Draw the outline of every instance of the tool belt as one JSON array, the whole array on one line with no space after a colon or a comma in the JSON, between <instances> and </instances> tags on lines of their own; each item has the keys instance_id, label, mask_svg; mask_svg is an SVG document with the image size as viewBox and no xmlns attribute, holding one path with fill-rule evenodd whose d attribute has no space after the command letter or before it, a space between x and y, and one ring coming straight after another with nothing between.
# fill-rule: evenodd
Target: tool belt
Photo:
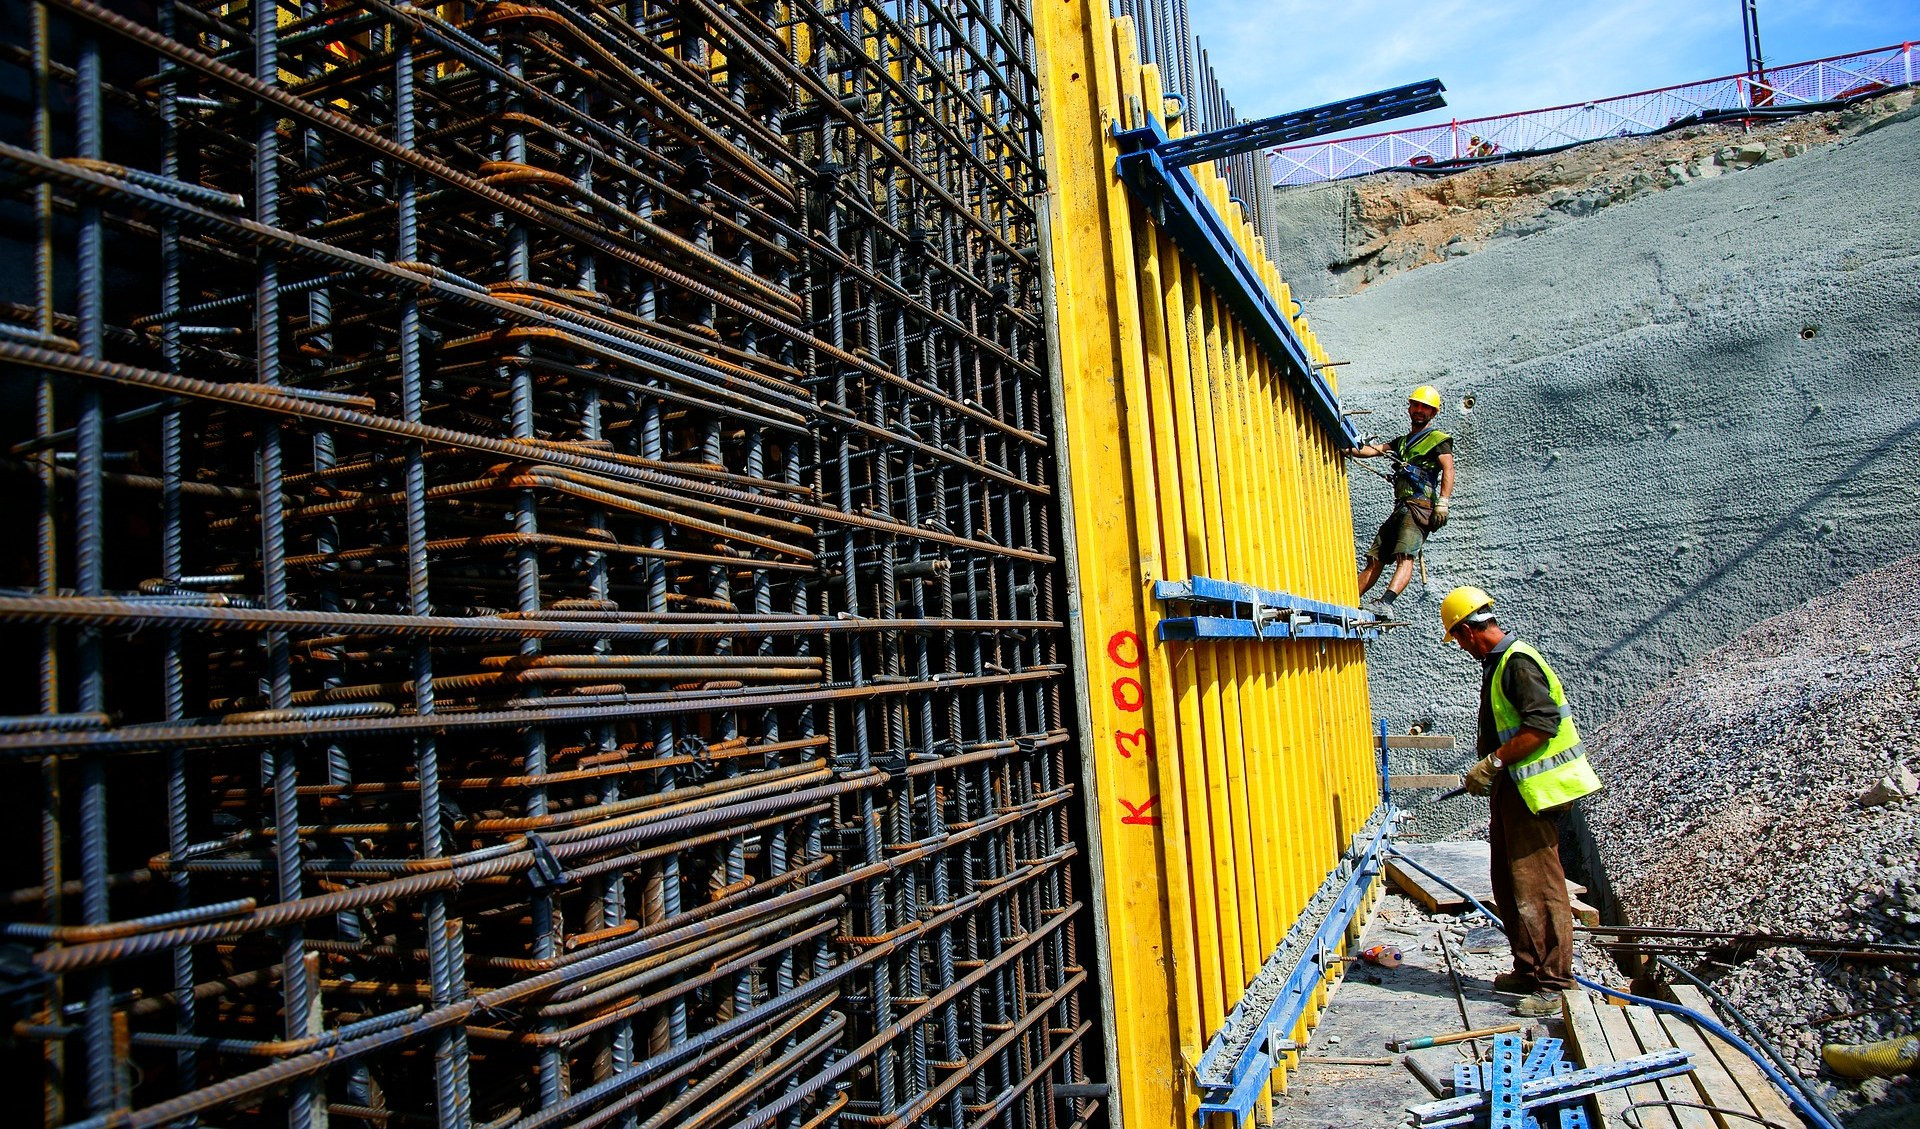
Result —
<instances>
[{"instance_id":1,"label":"tool belt","mask_svg":"<svg viewBox=\"0 0 1920 1129\"><path fill-rule=\"evenodd\" d=\"M1431 534L1446 523L1436 520L1433 503L1426 498L1414 497L1403 500L1400 504L1406 508L1410 517L1422 531Z\"/></svg>"}]
</instances>

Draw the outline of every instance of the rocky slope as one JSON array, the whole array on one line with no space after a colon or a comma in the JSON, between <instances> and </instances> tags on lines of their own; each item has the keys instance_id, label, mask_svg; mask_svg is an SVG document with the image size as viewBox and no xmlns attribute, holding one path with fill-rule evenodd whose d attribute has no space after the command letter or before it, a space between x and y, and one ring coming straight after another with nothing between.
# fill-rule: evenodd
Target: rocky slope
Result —
<instances>
[{"instance_id":1,"label":"rocky slope","mask_svg":"<svg viewBox=\"0 0 1920 1129\"><path fill-rule=\"evenodd\" d=\"M1389 436L1404 428L1404 395L1413 384L1437 384L1448 402L1440 424L1457 436L1458 482L1451 524L1428 545L1426 587L1417 579L1399 613L1417 624L1369 649L1374 710L1397 730L1419 722L1438 732L1472 733L1478 667L1431 632L1440 595L1457 583L1477 583L1495 593L1502 618L1554 658L1582 723L1592 727L1747 626L1881 564L1920 551L1920 478L1914 453L1920 421L1920 120L1889 115L1886 126L1734 174L1644 195L1524 237L1495 239L1482 251L1379 280L1357 295L1308 300L1307 312L1340 367L1342 397L1364 428ZM1356 538L1363 546L1388 508L1384 483L1355 474ZM1446 813L1432 810L1422 825L1439 834Z\"/></svg>"},{"instance_id":2,"label":"rocky slope","mask_svg":"<svg viewBox=\"0 0 1920 1129\"><path fill-rule=\"evenodd\" d=\"M1695 126L1660 135L1593 142L1553 154L1488 165L1443 177L1389 173L1322 186L1281 189L1277 195L1287 257L1281 264L1296 295L1304 298L1355 293L1382 278L1476 252L1496 240L1523 237L1646 195L1796 157L1818 147L1871 130L1913 109L1915 92L1901 91L1835 111L1755 124L1751 129L1735 124Z\"/></svg>"}]
</instances>

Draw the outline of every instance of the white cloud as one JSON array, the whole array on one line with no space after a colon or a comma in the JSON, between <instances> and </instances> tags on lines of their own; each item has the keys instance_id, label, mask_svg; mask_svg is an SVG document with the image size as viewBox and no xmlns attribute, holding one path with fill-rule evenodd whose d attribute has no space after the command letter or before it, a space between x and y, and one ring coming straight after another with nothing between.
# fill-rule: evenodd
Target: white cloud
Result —
<instances>
[{"instance_id":1,"label":"white cloud","mask_svg":"<svg viewBox=\"0 0 1920 1129\"><path fill-rule=\"evenodd\" d=\"M1299 0L1191 0L1191 26L1207 48L1221 82L1244 118L1283 112L1429 77L1440 77L1448 86L1450 108L1402 123L1493 115L1614 95L1736 72L1745 65L1738 6L1735 0L1569 0L1553 4L1512 0L1428 0L1349 0L1330 3ZM1920 38L1920 0L1762 0L1762 43L1769 62L1784 63Z\"/></svg>"}]
</instances>

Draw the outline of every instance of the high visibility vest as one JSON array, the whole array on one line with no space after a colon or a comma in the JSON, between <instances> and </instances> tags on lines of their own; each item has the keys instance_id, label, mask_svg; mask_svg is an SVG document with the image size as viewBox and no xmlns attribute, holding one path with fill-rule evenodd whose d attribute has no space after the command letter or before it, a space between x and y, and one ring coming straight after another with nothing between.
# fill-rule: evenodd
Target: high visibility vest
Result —
<instances>
[{"instance_id":1,"label":"high visibility vest","mask_svg":"<svg viewBox=\"0 0 1920 1129\"><path fill-rule=\"evenodd\" d=\"M1520 716L1503 691L1503 675L1507 663L1515 653L1527 655L1540 666L1560 716L1558 729L1548 742L1525 759L1508 766L1506 772L1531 810L1536 813L1563 805L1600 790L1602 785L1584 754L1580 737L1558 676L1536 648L1517 639L1503 652L1493 672L1490 693L1494 724L1499 742L1503 745L1522 729Z\"/></svg>"},{"instance_id":2,"label":"high visibility vest","mask_svg":"<svg viewBox=\"0 0 1920 1129\"><path fill-rule=\"evenodd\" d=\"M1439 482L1439 470L1437 463L1431 467L1416 465L1418 461L1431 454L1433 450L1451 438L1446 432L1432 428L1394 440L1391 446L1401 465L1396 480L1396 496L1402 500L1416 495L1430 497L1437 493Z\"/></svg>"}]
</instances>

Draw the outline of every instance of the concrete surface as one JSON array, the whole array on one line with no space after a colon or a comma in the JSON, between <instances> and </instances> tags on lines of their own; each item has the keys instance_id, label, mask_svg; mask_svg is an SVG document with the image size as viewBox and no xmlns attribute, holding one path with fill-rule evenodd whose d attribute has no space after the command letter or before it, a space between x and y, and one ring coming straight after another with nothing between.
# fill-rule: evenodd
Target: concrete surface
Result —
<instances>
[{"instance_id":1,"label":"concrete surface","mask_svg":"<svg viewBox=\"0 0 1920 1129\"><path fill-rule=\"evenodd\" d=\"M1916 442L1920 425L1920 122L1907 118L1794 158L1644 196L1460 258L1383 279L1353 297L1308 298L1307 314L1337 360L1346 404L1377 410L1357 421L1384 436L1404 430L1404 391L1420 382L1440 385L1449 403L1440 423L1457 436L1459 479L1451 524L1429 544L1427 589L1417 576L1399 614L1417 622L1370 650L1374 710L1398 731L1414 722L1471 739L1479 670L1464 654L1436 642L1437 600L1455 583L1478 583L1494 592L1502 619L1554 658L1582 722L1592 727L1746 626L1879 564L1920 550ZM1356 538L1363 548L1388 507L1385 483L1355 474ZM1396 756L1395 771L1456 771L1469 753L1431 758ZM1468 799L1422 818L1428 836L1485 808Z\"/></svg>"},{"instance_id":2,"label":"concrete surface","mask_svg":"<svg viewBox=\"0 0 1920 1129\"><path fill-rule=\"evenodd\" d=\"M1385 1049L1388 1041L1463 1030L1459 1007L1440 945L1441 929L1455 927L1455 919L1430 917L1401 895L1385 897L1364 932L1361 947L1384 943L1400 949L1403 963L1393 969L1355 964L1339 986L1305 1050L1302 1065L1285 1094L1275 1096L1274 1125L1300 1129L1383 1129L1404 1124L1406 1107L1435 1100L1399 1056ZM1509 1012L1519 997L1492 993L1490 977L1508 966L1510 955L1502 940L1491 953L1458 960L1467 1014L1474 1030L1518 1021ZM1453 1063L1473 1060L1469 1043L1414 1052L1428 1060L1442 1077L1450 1076ZM1393 1058L1391 1066L1314 1063L1314 1058ZM1557 1019L1538 1022L1548 1034L1559 1035ZM1491 1049L1489 1040L1477 1042L1482 1053Z\"/></svg>"}]
</instances>

